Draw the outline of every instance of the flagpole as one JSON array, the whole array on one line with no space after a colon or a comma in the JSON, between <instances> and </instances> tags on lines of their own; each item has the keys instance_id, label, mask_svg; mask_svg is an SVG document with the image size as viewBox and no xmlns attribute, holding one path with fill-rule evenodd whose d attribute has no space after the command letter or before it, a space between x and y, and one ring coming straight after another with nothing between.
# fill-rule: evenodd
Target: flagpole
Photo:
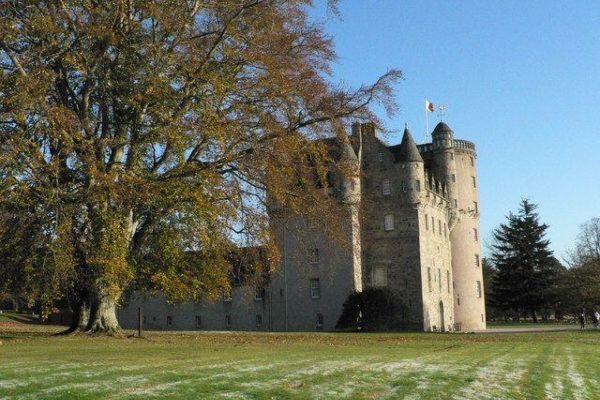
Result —
<instances>
[{"instance_id":1,"label":"flagpole","mask_svg":"<svg viewBox=\"0 0 600 400\"><path fill-rule=\"evenodd\" d=\"M429 132L428 123L428 108L427 110L428 101L426 97L425 99L424 109L425 117L425 143L428 143L428 136Z\"/></svg>"}]
</instances>

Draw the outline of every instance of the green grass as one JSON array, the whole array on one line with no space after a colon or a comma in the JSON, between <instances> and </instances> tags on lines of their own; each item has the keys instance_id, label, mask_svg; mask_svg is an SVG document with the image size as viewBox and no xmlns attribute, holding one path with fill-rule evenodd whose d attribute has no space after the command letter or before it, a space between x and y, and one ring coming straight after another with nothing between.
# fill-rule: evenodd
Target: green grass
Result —
<instances>
[{"instance_id":1,"label":"green grass","mask_svg":"<svg viewBox=\"0 0 600 400\"><path fill-rule=\"evenodd\" d=\"M0 399L195 399L403 399L600 399L600 332L594 330L516 334L295 334L211 333L148 333L146 339L77 336L71 337L54 337L49 335L58 329L33 325L0 323Z\"/></svg>"}]
</instances>

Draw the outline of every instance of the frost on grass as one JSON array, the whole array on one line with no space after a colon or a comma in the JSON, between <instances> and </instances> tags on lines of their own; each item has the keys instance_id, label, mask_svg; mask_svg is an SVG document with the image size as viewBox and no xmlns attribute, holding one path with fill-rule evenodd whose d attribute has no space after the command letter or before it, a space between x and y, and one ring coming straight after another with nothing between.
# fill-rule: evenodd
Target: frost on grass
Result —
<instances>
[{"instance_id":1,"label":"frost on grass","mask_svg":"<svg viewBox=\"0 0 600 400\"><path fill-rule=\"evenodd\" d=\"M525 364L524 360L510 356L505 355L497 358L479 368L475 372L474 381L453 397L454 400L493 399L504 398L508 396L508 392L514 384L514 382L519 380L526 370L524 366Z\"/></svg>"},{"instance_id":2,"label":"frost on grass","mask_svg":"<svg viewBox=\"0 0 600 400\"><path fill-rule=\"evenodd\" d=\"M578 371L575 364L575 361L572 354L571 349L568 349L569 354L567 359L568 361L567 376L571 383L572 388L573 388L572 392L574 400L580 400L589 399L588 391L586 385L585 381L583 377Z\"/></svg>"}]
</instances>

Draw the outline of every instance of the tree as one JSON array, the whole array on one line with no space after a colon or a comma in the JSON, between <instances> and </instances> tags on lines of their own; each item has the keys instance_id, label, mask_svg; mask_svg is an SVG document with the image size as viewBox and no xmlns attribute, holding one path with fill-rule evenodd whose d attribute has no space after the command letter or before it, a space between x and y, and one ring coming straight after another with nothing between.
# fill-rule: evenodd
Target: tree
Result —
<instances>
[{"instance_id":1,"label":"tree","mask_svg":"<svg viewBox=\"0 0 600 400\"><path fill-rule=\"evenodd\" d=\"M119 329L114 309L126 288L159 288L177 300L217 296L228 287L228 260L240 245L264 245L273 261L278 257L268 224L267 198L317 221L335 221L335 203L315 184L315 175L324 183L330 159L325 145L316 138L336 136L345 141L344 127L352 120L378 120L368 109L370 102L380 102L390 114L396 110L391 90L401 73L392 69L372 84L353 90L331 85L326 78L334 56L331 39L324 34L321 26L307 19L308 0L119 0L107 2L93 0L11 0L0 4L0 213L8 222L0 237L1 267L15 285L24 287L47 308L56 298L66 297L77 313L72 330L112 332ZM190 261L189 250L199 256Z\"/></svg>"},{"instance_id":2,"label":"tree","mask_svg":"<svg viewBox=\"0 0 600 400\"><path fill-rule=\"evenodd\" d=\"M584 310L591 311L600 307L600 218L592 218L591 220L580 226L580 230L575 248L570 254L568 258L568 264L570 267L564 274L561 284L563 301L568 310L574 313L578 313Z\"/></svg>"},{"instance_id":3,"label":"tree","mask_svg":"<svg viewBox=\"0 0 600 400\"><path fill-rule=\"evenodd\" d=\"M554 302L551 293L555 284L556 272L552 252L549 248L549 241L544 238L548 225L540 223L536 210L537 206L524 198L520 204L520 208L517 214L509 213L507 223L494 230L494 242L492 246L493 252L491 260L497 272L492 285L494 305L502 310L512 310L520 313L528 313L537 322L536 312Z\"/></svg>"}]
</instances>

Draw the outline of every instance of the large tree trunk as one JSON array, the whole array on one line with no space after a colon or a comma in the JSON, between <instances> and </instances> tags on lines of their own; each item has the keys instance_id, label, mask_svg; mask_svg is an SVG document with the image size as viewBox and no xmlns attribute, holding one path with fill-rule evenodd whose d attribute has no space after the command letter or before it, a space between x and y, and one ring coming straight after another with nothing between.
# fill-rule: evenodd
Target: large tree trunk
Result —
<instances>
[{"instance_id":1,"label":"large tree trunk","mask_svg":"<svg viewBox=\"0 0 600 400\"><path fill-rule=\"evenodd\" d=\"M95 294L92 299L91 305L89 309L89 316L85 331L91 333L100 333L115 334L121 329L116 316L116 307L118 300L109 295L105 290L99 289Z\"/></svg>"}]
</instances>

